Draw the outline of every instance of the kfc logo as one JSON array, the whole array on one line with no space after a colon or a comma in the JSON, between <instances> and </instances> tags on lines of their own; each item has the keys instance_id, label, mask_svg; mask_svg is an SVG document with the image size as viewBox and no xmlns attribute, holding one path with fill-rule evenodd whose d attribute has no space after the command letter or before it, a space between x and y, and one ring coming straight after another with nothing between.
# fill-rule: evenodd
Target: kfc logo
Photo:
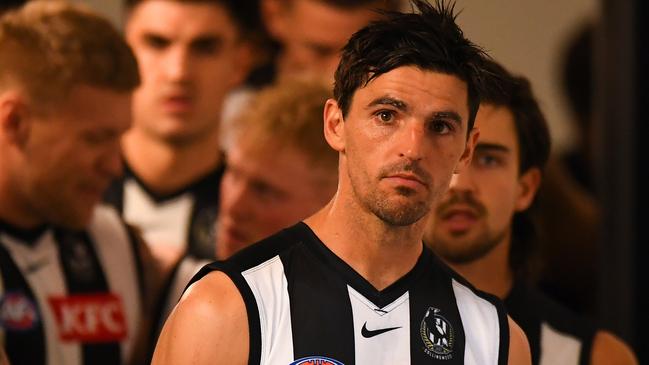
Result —
<instances>
[{"instance_id":1,"label":"kfc logo","mask_svg":"<svg viewBox=\"0 0 649 365\"><path fill-rule=\"evenodd\" d=\"M75 295L63 297L50 297L49 302L55 315L58 324L60 340L64 341L93 342L106 342L121 341L127 337L127 328L124 310L121 299L113 294L98 294L96 295Z\"/></svg>"}]
</instances>

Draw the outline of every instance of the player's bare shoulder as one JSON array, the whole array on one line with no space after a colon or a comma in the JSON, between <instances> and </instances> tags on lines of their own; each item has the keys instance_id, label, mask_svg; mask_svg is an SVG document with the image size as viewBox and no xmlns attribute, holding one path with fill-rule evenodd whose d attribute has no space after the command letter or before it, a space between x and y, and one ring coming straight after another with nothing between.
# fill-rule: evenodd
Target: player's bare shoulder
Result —
<instances>
[{"instance_id":1,"label":"player's bare shoulder","mask_svg":"<svg viewBox=\"0 0 649 365\"><path fill-rule=\"evenodd\" d=\"M509 354L508 365L531 365L531 354L528 340L525 334L518 324L515 322L508 315L508 321L510 337Z\"/></svg>"},{"instance_id":2,"label":"player's bare shoulder","mask_svg":"<svg viewBox=\"0 0 649 365\"><path fill-rule=\"evenodd\" d=\"M249 346L248 323L245 304L236 286L227 275L219 271L215 271L210 273L190 286L185 293L165 323L164 327L157 344L152 363L157 365L166 364L247 364Z\"/></svg>"}]
</instances>

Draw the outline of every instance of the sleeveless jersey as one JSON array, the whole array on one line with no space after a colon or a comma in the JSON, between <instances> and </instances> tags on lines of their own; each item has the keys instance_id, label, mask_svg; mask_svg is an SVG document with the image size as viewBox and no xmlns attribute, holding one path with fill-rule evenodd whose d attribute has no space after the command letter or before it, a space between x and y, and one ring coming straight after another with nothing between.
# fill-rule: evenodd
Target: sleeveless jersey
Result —
<instances>
[{"instance_id":1,"label":"sleeveless jersey","mask_svg":"<svg viewBox=\"0 0 649 365\"><path fill-rule=\"evenodd\" d=\"M172 194L160 195L154 193L125 165L125 174L111 185L105 195L105 201L115 207L122 215L125 221L139 228L145 241L149 244L163 244L176 247L182 252L186 252L195 257L213 260L214 256L214 224L218 213L219 191L220 183L224 170L224 165L220 165L199 180Z\"/></svg>"},{"instance_id":2,"label":"sleeveless jersey","mask_svg":"<svg viewBox=\"0 0 649 365\"><path fill-rule=\"evenodd\" d=\"M91 223L85 231L73 231L52 227L44 227L36 232L20 230L5 224L0 224L0 337L11 363L36 365L45 364L122 364L131 358L137 335L140 330L142 312L142 267L134 238L111 206L96 207Z\"/></svg>"},{"instance_id":3,"label":"sleeveless jersey","mask_svg":"<svg viewBox=\"0 0 649 365\"><path fill-rule=\"evenodd\" d=\"M228 260L207 265L193 278L192 283L213 270L222 271L230 277L239 290L245 303L249 321L250 345L249 364L279 365L300 364L391 365L424 364L507 364L509 344L509 328L504 307L495 297L477 291L440 261L426 247L412 271L380 292L325 246L305 223L298 223L242 251Z\"/></svg>"},{"instance_id":4,"label":"sleeveless jersey","mask_svg":"<svg viewBox=\"0 0 649 365\"><path fill-rule=\"evenodd\" d=\"M596 331L595 326L552 300L539 291L516 282L509 295L505 300L505 305L511 317L516 321L526 334L530 345L534 365L589 365L593 339Z\"/></svg>"}]
</instances>

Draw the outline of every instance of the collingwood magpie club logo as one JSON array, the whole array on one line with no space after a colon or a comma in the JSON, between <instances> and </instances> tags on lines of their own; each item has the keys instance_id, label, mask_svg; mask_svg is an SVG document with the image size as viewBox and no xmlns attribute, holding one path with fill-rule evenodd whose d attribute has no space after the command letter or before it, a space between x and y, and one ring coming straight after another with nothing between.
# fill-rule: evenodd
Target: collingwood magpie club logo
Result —
<instances>
[{"instance_id":1,"label":"collingwood magpie club logo","mask_svg":"<svg viewBox=\"0 0 649 365\"><path fill-rule=\"evenodd\" d=\"M334 359L326 357L320 356L311 356L296 360L288 365L344 365L343 363Z\"/></svg>"},{"instance_id":2,"label":"collingwood magpie club logo","mask_svg":"<svg viewBox=\"0 0 649 365\"><path fill-rule=\"evenodd\" d=\"M455 335L454 330L450 323L439 313L441 312L438 308L429 307L420 325L420 332L421 338L424 344L424 352L435 359L442 360L449 360L453 358L453 348L455 340Z\"/></svg>"}]
</instances>

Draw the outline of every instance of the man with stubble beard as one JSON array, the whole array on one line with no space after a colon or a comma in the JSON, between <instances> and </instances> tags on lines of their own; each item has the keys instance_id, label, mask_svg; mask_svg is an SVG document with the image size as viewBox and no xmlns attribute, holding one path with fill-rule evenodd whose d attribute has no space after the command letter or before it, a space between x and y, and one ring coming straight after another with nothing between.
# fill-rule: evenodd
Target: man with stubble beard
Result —
<instances>
[{"instance_id":1,"label":"man with stubble beard","mask_svg":"<svg viewBox=\"0 0 649 365\"><path fill-rule=\"evenodd\" d=\"M329 145L338 153L338 189L327 205L310 217L241 251L228 260L207 265L199 272L166 322L154 353L153 364L432 364L530 364L529 348L523 332L506 314L501 303L492 296L476 291L437 259L421 242L428 213L447 189L452 175L467 167L478 135L472 124L479 104L479 81L488 75L482 73L483 53L461 34L451 7L439 1L435 7L423 1L413 0L420 13L388 13L386 20L375 22L354 34L345 47L335 77L334 98L324 103L324 134Z\"/></svg>"},{"instance_id":2,"label":"man with stubble beard","mask_svg":"<svg viewBox=\"0 0 649 365\"><path fill-rule=\"evenodd\" d=\"M437 208L424 237L429 246L448 264L478 288L503 299L509 314L524 330L529 340L534 364L576 365L581 364L637 364L633 354L626 344L608 332L597 328L594 323L578 316L546 296L532 285L532 263L534 227L528 213L540 184L543 170L550 150L550 138L546 122L534 97L529 83L525 78L512 76L496 62L490 62L489 68L497 81L487 87L476 118L476 124L480 134L471 165L452 179L449 191Z\"/></svg>"}]
</instances>

